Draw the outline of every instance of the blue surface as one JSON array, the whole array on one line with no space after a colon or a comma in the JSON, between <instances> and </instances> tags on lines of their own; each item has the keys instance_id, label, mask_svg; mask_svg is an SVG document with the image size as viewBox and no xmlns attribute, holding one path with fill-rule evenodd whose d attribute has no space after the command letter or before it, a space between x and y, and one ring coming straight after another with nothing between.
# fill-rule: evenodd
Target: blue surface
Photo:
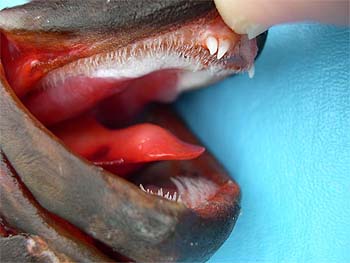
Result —
<instances>
[{"instance_id":1,"label":"blue surface","mask_svg":"<svg viewBox=\"0 0 350 263\"><path fill-rule=\"evenodd\" d=\"M209 262L272 262L334 262L341 263L350 262L350 81L350 30L346 29L310 24L275 27L271 30L265 50L256 65L256 74L254 79L249 79L246 74L234 77L210 88L182 96L177 107L193 129L226 167L240 184L243 193L242 206L242 213L230 238ZM0 7L6 4L14 5L17 1L2 1Z\"/></svg>"},{"instance_id":2,"label":"blue surface","mask_svg":"<svg viewBox=\"0 0 350 263\"><path fill-rule=\"evenodd\" d=\"M242 206L242 213L232 234L228 240L209 262L217 262L350 262L350 73L349 30L313 24L281 26L271 29L265 49L256 65L256 75L252 80L245 74L227 80L210 88L185 95L178 104L179 110L195 132L231 173L240 185L243 193Z\"/></svg>"},{"instance_id":3,"label":"blue surface","mask_svg":"<svg viewBox=\"0 0 350 263\"><path fill-rule=\"evenodd\" d=\"M0 9L7 7L15 6L21 4L26 3L24 2L28 2L29 1L21 0L1 0L0 5Z\"/></svg>"}]
</instances>

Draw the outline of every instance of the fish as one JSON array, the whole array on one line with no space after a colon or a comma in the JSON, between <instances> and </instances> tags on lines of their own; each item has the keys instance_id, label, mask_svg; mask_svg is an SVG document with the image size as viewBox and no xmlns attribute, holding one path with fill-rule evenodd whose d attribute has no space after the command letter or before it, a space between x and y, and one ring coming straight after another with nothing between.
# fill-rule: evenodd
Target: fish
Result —
<instances>
[{"instance_id":1,"label":"fish","mask_svg":"<svg viewBox=\"0 0 350 263\"><path fill-rule=\"evenodd\" d=\"M0 191L0 250L12 260L19 256L18 249L23 249L22 256L48 262L82 261L87 262L204 262L210 258L231 233L240 212L240 189L221 164L201 143L169 105L183 92L205 86L242 72L253 72L255 60L266 42L266 33L253 40L235 33L223 22L212 0L123 0L35 0L26 4L0 11Z\"/></svg>"}]
</instances>

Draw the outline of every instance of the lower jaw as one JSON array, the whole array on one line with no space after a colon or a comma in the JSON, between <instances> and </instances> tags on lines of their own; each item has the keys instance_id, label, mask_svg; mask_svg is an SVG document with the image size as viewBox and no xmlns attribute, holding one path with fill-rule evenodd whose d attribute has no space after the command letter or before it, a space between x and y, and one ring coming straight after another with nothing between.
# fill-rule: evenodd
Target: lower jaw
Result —
<instances>
[{"instance_id":1,"label":"lower jaw","mask_svg":"<svg viewBox=\"0 0 350 263\"><path fill-rule=\"evenodd\" d=\"M107 253L108 249L116 250L129 257L138 261L143 260L183 261L192 260L204 260L218 248L231 232L239 212L239 188L229 177L222 167L208 151L200 157L192 160L164 161L148 164L128 175L127 180L138 187L141 183L145 189L153 189L156 193L161 187L164 191L182 193L182 200L177 202L169 202L187 206L188 212L178 218L178 224L173 230L174 237L166 241L161 241L163 237L159 237L161 243L155 246L158 253L150 255L143 254L141 257L137 252L132 252L122 245L115 245L106 238L106 233L100 232L93 227L85 228L79 214L66 216L67 212L53 208L44 204L43 206L51 212L73 223L77 227L103 244L102 249L109 256L115 257L115 254ZM189 143L198 144L198 141L168 106L152 105L139 121L150 122L168 129L181 139ZM33 198L42 203L40 195L37 195L38 191L45 191L45 182L40 183L39 189L33 189L19 168L19 175L34 194ZM10 214L5 214L6 221L16 228L16 223ZM151 199L157 202L163 199L168 202L166 198L154 195ZM145 213L142 211L132 210L128 213ZM31 228L22 230L33 233ZM177 185L171 178L177 178ZM68 203L64 209L70 210ZM74 196L74 192L65 194ZM77 187L84 188L84 183ZM34 231L39 236L41 231ZM117 261L123 260L118 256ZM10 162L13 158L10 153ZM130 237L131 240L140 241ZM184 189L179 189L179 185ZM142 193L141 189L137 190ZM92 214L89 216L97 216Z\"/></svg>"}]
</instances>

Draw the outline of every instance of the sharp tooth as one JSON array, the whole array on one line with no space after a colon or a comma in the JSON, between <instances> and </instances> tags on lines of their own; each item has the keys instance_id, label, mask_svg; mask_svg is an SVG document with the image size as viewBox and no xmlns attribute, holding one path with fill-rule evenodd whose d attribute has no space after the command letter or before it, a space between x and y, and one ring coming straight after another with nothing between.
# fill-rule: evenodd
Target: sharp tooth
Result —
<instances>
[{"instance_id":1,"label":"sharp tooth","mask_svg":"<svg viewBox=\"0 0 350 263\"><path fill-rule=\"evenodd\" d=\"M139 185L142 191L147 192L142 184Z\"/></svg>"},{"instance_id":2,"label":"sharp tooth","mask_svg":"<svg viewBox=\"0 0 350 263\"><path fill-rule=\"evenodd\" d=\"M219 42L219 46L217 55L217 59L221 59L226 53L229 50L230 46L230 42L227 40L222 40Z\"/></svg>"},{"instance_id":3,"label":"sharp tooth","mask_svg":"<svg viewBox=\"0 0 350 263\"><path fill-rule=\"evenodd\" d=\"M211 36L210 36L206 39L206 43L208 50L209 48L210 55L212 55L216 53L218 48L218 42L216 38Z\"/></svg>"},{"instance_id":4,"label":"sharp tooth","mask_svg":"<svg viewBox=\"0 0 350 263\"><path fill-rule=\"evenodd\" d=\"M248 71L248 74L249 78L253 78L255 74L255 65L253 64Z\"/></svg>"}]
</instances>

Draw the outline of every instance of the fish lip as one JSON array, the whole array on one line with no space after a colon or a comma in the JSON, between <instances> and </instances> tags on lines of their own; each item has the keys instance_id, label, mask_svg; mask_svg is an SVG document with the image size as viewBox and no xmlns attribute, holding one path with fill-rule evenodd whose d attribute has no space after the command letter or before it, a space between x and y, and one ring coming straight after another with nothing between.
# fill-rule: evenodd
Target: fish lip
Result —
<instances>
[{"instance_id":1,"label":"fish lip","mask_svg":"<svg viewBox=\"0 0 350 263\"><path fill-rule=\"evenodd\" d=\"M230 205L222 204L224 208L219 217L205 216L177 203L169 201L143 193L138 187L127 181L90 164L72 153L57 140L24 106L14 93L7 82L1 65L0 73L1 87L0 92L1 108L6 110L1 110L1 147L25 184L42 206L49 211L67 220L99 240L115 248L119 252L131 258L139 261L160 259L166 261L206 260L223 243L233 226L238 213L239 192L233 199ZM104 215L102 221L100 217L81 216L75 217L76 211L91 211L92 208L95 213L100 213ZM75 185L78 180L67 176L73 174L79 176L79 180L85 182L87 188L92 187L92 191L87 194L85 189ZM225 236L216 237L215 243L212 240L213 230L225 229ZM193 236L206 242L199 247L193 240ZM117 221L128 222L126 229L120 228ZM103 205L107 203L112 207L95 208L94 203ZM29 148L35 152L34 156L28 156L25 151ZM102 235L98 233L106 233L112 229L118 230L110 235ZM61 195L65 192L74 195L69 197ZM110 200L126 200L115 204ZM134 240L126 246L124 240ZM135 211L138 215L137 220L132 216ZM227 222L224 228L220 226L223 221ZM39 181L47 178L45 185ZM21 131L14 134L13 130ZM46 169L41 169L43 163ZM145 246L146 250L140 249Z\"/></svg>"}]
</instances>

